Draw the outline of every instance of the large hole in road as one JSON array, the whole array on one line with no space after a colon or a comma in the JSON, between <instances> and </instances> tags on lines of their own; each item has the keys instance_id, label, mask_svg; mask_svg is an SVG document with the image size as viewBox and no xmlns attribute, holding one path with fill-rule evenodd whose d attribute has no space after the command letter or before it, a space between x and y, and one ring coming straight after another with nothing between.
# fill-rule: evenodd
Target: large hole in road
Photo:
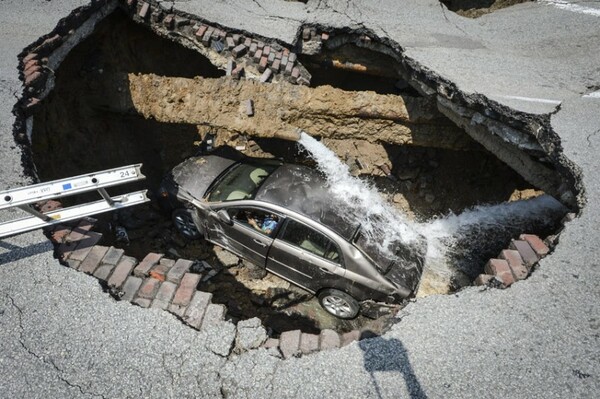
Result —
<instances>
[{"instance_id":1,"label":"large hole in road","mask_svg":"<svg viewBox=\"0 0 600 399\"><path fill-rule=\"evenodd\" d=\"M141 162L147 179L143 185L155 194L163 177L176 165L205 147L209 138L211 148L231 147L253 157L276 157L287 161L314 165L315 161L295 142L282 139L276 133L260 131L276 116L315 135L347 165L351 174L376 187L388 204L407 215L410 220L421 222L453 213L457 214L476 205L493 204L536 197L543 193L477 143L436 109L435 105L398 77L395 61L389 56L348 43L299 58L312 75L310 88L275 82L263 85L250 81L235 83L204 56L156 35L144 27L133 23L120 12L115 12L99 24L93 34L73 49L56 72L54 89L33 114L32 152L36 170L43 181ZM234 321L257 316L275 334L297 328L310 333L329 327L340 332L363 328L380 333L390 324L393 308L381 308L347 322L324 313L315 299L302 290L202 240L187 241L175 229L170 218L154 202L116 214L101 216L97 227L104 235L104 244L122 247L127 254L141 259L149 252L165 253L167 257L205 261L219 273L208 279L203 279L199 288L214 294L213 302L227 304L229 317ZM235 118L228 114L227 103L236 110L241 99L230 97L235 86L256 99L267 98L255 116L233 129L227 124ZM449 293L467 284L482 270L481 259L504 247L507 242L498 242L468 261L461 278L445 282ZM185 99L202 90L212 90L211 103L223 104L218 108L186 109ZM406 116L381 116L381 109L355 109L358 100L393 108L396 101L405 105ZM113 230L116 225L124 226L128 234L128 243L116 239ZM532 232L547 236L556 226L548 222L544 227ZM279 86L285 88L270 97L262 91ZM134 91L150 94L137 104ZM160 110L149 116L143 113L158 105ZM168 99L171 108L161 107L159 99Z\"/></svg>"}]
</instances>

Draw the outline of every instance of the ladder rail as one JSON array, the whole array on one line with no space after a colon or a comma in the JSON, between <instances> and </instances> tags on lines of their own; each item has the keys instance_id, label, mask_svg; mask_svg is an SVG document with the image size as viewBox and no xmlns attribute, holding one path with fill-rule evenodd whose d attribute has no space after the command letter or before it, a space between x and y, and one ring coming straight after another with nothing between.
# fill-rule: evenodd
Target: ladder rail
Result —
<instances>
[{"instance_id":1,"label":"ladder rail","mask_svg":"<svg viewBox=\"0 0 600 399\"><path fill-rule=\"evenodd\" d=\"M0 238L4 238L64 222L80 219L84 217L106 212L144 203L150 201L146 194L147 190L138 191L112 197L110 202L103 199L97 201L60 209L42 214L47 220L43 220L36 216L31 216L5 222L0 224Z\"/></svg>"},{"instance_id":2,"label":"ladder rail","mask_svg":"<svg viewBox=\"0 0 600 399\"><path fill-rule=\"evenodd\" d=\"M145 178L141 171L142 164L134 164L125 166L53 181L39 184L0 191L0 210L16 207L46 200L68 196L96 190L106 199L105 194L104 188L140 180Z\"/></svg>"}]
</instances>

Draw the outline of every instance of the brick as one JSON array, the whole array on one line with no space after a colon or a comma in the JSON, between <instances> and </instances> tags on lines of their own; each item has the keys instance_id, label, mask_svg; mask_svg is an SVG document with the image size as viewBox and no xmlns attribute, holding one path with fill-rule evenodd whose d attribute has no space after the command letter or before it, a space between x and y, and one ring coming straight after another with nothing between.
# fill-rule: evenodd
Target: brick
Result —
<instances>
[{"instance_id":1,"label":"brick","mask_svg":"<svg viewBox=\"0 0 600 399\"><path fill-rule=\"evenodd\" d=\"M250 54L254 54L258 49L257 43L254 43L254 42L250 44L249 49ZM262 54L262 51L261 52Z\"/></svg>"},{"instance_id":2,"label":"brick","mask_svg":"<svg viewBox=\"0 0 600 399\"><path fill-rule=\"evenodd\" d=\"M108 280L108 285L115 288L120 288L127 278L131 273L137 262L136 258L128 257L123 257L116 267L111 276Z\"/></svg>"},{"instance_id":3,"label":"brick","mask_svg":"<svg viewBox=\"0 0 600 399\"><path fill-rule=\"evenodd\" d=\"M269 46L265 46L263 49L263 55L265 56L269 56L271 52L271 47Z\"/></svg>"},{"instance_id":4,"label":"brick","mask_svg":"<svg viewBox=\"0 0 600 399\"><path fill-rule=\"evenodd\" d=\"M286 75L290 75L291 73L293 68L293 64L288 62L288 63L285 69L285 73Z\"/></svg>"},{"instance_id":5,"label":"brick","mask_svg":"<svg viewBox=\"0 0 600 399\"><path fill-rule=\"evenodd\" d=\"M170 306L169 304L168 311L170 312L181 318L183 318L185 312L187 308L187 306L183 306L175 305L171 304Z\"/></svg>"},{"instance_id":6,"label":"brick","mask_svg":"<svg viewBox=\"0 0 600 399\"><path fill-rule=\"evenodd\" d=\"M526 278L528 274L528 270L524 264L523 260L518 251L514 250L507 250L509 249L501 251L499 258L507 261L509 265L516 280L522 280Z\"/></svg>"},{"instance_id":7,"label":"brick","mask_svg":"<svg viewBox=\"0 0 600 399\"><path fill-rule=\"evenodd\" d=\"M207 32L205 31L209 28L205 25L201 25L198 29L195 34L196 37L201 39L204 35Z\"/></svg>"},{"instance_id":8,"label":"brick","mask_svg":"<svg viewBox=\"0 0 600 399\"><path fill-rule=\"evenodd\" d=\"M341 335L340 340L340 347L342 347L346 346L355 341L359 341L360 339L360 331L358 330L352 330Z\"/></svg>"},{"instance_id":9,"label":"brick","mask_svg":"<svg viewBox=\"0 0 600 399\"><path fill-rule=\"evenodd\" d=\"M159 308L165 310L169 307L170 302L173 297L177 287L177 284L167 281L161 284L151 306L154 308Z\"/></svg>"},{"instance_id":10,"label":"brick","mask_svg":"<svg viewBox=\"0 0 600 399\"><path fill-rule=\"evenodd\" d=\"M90 274L94 274L94 273L102 261L102 259L108 250L108 247L104 247L100 245L95 245L90 251L83 261L79 266L79 271Z\"/></svg>"},{"instance_id":11,"label":"brick","mask_svg":"<svg viewBox=\"0 0 600 399\"><path fill-rule=\"evenodd\" d=\"M275 59L275 53L271 52L268 56L268 61L270 64L274 63ZM266 56L266 55L263 50L263 57Z\"/></svg>"},{"instance_id":12,"label":"brick","mask_svg":"<svg viewBox=\"0 0 600 399\"><path fill-rule=\"evenodd\" d=\"M150 300L146 298L141 298L139 297L132 301L132 302L137 305L144 308L147 308L151 306L151 302Z\"/></svg>"},{"instance_id":13,"label":"brick","mask_svg":"<svg viewBox=\"0 0 600 399\"><path fill-rule=\"evenodd\" d=\"M70 255L69 258L73 260L77 260L82 261L86 258L94 246L99 242L102 237L102 234L94 232L88 232L86 237L78 241L77 245Z\"/></svg>"},{"instance_id":14,"label":"brick","mask_svg":"<svg viewBox=\"0 0 600 399\"><path fill-rule=\"evenodd\" d=\"M272 74L273 73L271 69L265 69L261 76L259 80L260 80L261 83L264 83L268 81Z\"/></svg>"},{"instance_id":15,"label":"brick","mask_svg":"<svg viewBox=\"0 0 600 399\"><path fill-rule=\"evenodd\" d=\"M534 264L538 262L540 258L537 255L526 241L520 240L512 240L509 246L510 249L517 250L521 256L525 265L530 269Z\"/></svg>"},{"instance_id":16,"label":"brick","mask_svg":"<svg viewBox=\"0 0 600 399\"><path fill-rule=\"evenodd\" d=\"M41 72L37 72L33 71L35 72L27 73L25 75L25 85L29 86L30 85L32 84L42 77L42 76Z\"/></svg>"},{"instance_id":17,"label":"brick","mask_svg":"<svg viewBox=\"0 0 600 399\"><path fill-rule=\"evenodd\" d=\"M286 66L288 62L288 58L287 56L283 56L280 61L282 67L285 68L285 66Z\"/></svg>"},{"instance_id":18,"label":"brick","mask_svg":"<svg viewBox=\"0 0 600 399\"><path fill-rule=\"evenodd\" d=\"M163 254L153 253L148 253L142 261L138 265L133 272L135 276L140 277L144 277L148 275L153 266L157 264L163 256Z\"/></svg>"},{"instance_id":19,"label":"brick","mask_svg":"<svg viewBox=\"0 0 600 399\"><path fill-rule=\"evenodd\" d=\"M329 34L324 32L324 33L321 34L321 40L323 41L327 41L329 38Z\"/></svg>"},{"instance_id":20,"label":"brick","mask_svg":"<svg viewBox=\"0 0 600 399\"><path fill-rule=\"evenodd\" d=\"M486 265L484 269L487 274L492 274L499 278L503 283L504 285L509 286L514 282L514 278L511 270L506 260L496 259L490 259Z\"/></svg>"},{"instance_id":21,"label":"brick","mask_svg":"<svg viewBox=\"0 0 600 399\"><path fill-rule=\"evenodd\" d=\"M474 285L476 286L480 286L487 285L493 278L494 280L494 276L489 274L480 274L474 281Z\"/></svg>"},{"instance_id":22,"label":"brick","mask_svg":"<svg viewBox=\"0 0 600 399\"><path fill-rule=\"evenodd\" d=\"M303 29L302 34L302 38L305 40L309 40L310 38L311 32L310 28L307 27Z\"/></svg>"},{"instance_id":23,"label":"brick","mask_svg":"<svg viewBox=\"0 0 600 399\"><path fill-rule=\"evenodd\" d=\"M278 60L274 60L270 68L274 73L280 72L279 71L280 65L280 61Z\"/></svg>"},{"instance_id":24,"label":"brick","mask_svg":"<svg viewBox=\"0 0 600 399\"><path fill-rule=\"evenodd\" d=\"M81 261L69 260L71 259L67 260L66 261L67 265L71 268L77 270L80 268Z\"/></svg>"},{"instance_id":25,"label":"brick","mask_svg":"<svg viewBox=\"0 0 600 399\"><path fill-rule=\"evenodd\" d=\"M226 44L227 48L231 50L232 49L234 48L236 44L235 43L232 37L226 37Z\"/></svg>"},{"instance_id":26,"label":"brick","mask_svg":"<svg viewBox=\"0 0 600 399\"><path fill-rule=\"evenodd\" d=\"M289 57L288 58L288 62L293 64L297 59L297 54L295 53L290 53Z\"/></svg>"},{"instance_id":27,"label":"brick","mask_svg":"<svg viewBox=\"0 0 600 399\"><path fill-rule=\"evenodd\" d=\"M72 230L68 227L63 225L59 225L55 227L50 236L51 241L57 244L63 243L71 231Z\"/></svg>"},{"instance_id":28,"label":"brick","mask_svg":"<svg viewBox=\"0 0 600 399\"><path fill-rule=\"evenodd\" d=\"M207 306L206 311L203 318L201 328L205 328L209 326L215 325L224 320L226 312L226 307L222 304L212 304L212 303Z\"/></svg>"},{"instance_id":29,"label":"brick","mask_svg":"<svg viewBox=\"0 0 600 399\"><path fill-rule=\"evenodd\" d=\"M175 283L179 283L184 275L188 272L193 263L192 261L183 259L179 259L172 267L167 274L167 280Z\"/></svg>"},{"instance_id":30,"label":"brick","mask_svg":"<svg viewBox=\"0 0 600 399\"><path fill-rule=\"evenodd\" d=\"M262 50L257 50L254 54L253 59L255 62L259 62L262 57ZM252 54L252 50L250 50L251 55Z\"/></svg>"},{"instance_id":31,"label":"brick","mask_svg":"<svg viewBox=\"0 0 600 399\"><path fill-rule=\"evenodd\" d=\"M96 220L86 218L81 220L75 228L73 228L71 232L67 238L67 241L73 242L78 241L84 238L94 225Z\"/></svg>"},{"instance_id":32,"label":"brick","mask_svg":"<svg viewBox=\"0 0 600 399\"><path fill-rule=\"evenodd\" d=\"M143 2L139 12L138 14L141 18L145 18L147 16L149 8L150 7L148 3L144 2Z\"/></svg>"},{"instance_id":33,"label":"brick","mask_svg":"<svg viewBox=\"0 0 600 399\"><path fill-rule=\"evenodd\" d=\"M237 58L245 54L247 50L247 48L245 45L241 44L237 46L232 50L232 54Z\"/></svg>"},{"instance_id":34,"label":"brick","mask_svg":"<svg viewBox=\"0 0 600 399\"><path fill-rule=\"evenodd\" d=\"M283 54L280 50L280 52L277 52L275 56L275 59L277 59L281 60L283 56Z\"/></svg>"},{"instance_id":35,"label":"brick","mask_svg":"<svg viewBox=\"0 0 600 399\"><path fill-rule=\"evenodd\" d=\"M171 14L170 14L166 16L163 21L164 26L165 26L170 30L172 30L173 29L175 25L174 16Z\"/></svg>"},{"instance_id":36,"label":"brick","mask_svg":"<svg viewBox=\"0 0 600 399\"><path fill-rule=\"evenodd\" d=\"M212 298L212 294L210 293L200 291L196 291L187 309L184 314L183 318L185 322L195 328L199 329L201 326L205 315L208 308L211 303Z\"/></svg>"},{"instance_id":37,"label":"brick","mask_svg":"<svg viewBox=\"0 0 600 399\"><path fill-rule=\"evenodd\" d=\"M106 281L115 267L114 265L100 265L93 274L94 276L100 280Z\"/></svg>"},{"instance_id":38,"label":"brick","mask_svg":"<svg viewBox=\"0 0 600 399\"><path fill-rule=\"evenodd\" d=\"M290 51L288 48L284 48L283 51L283 56L285 57L289 57Z\"/></svg>"},{"instance_id":39,"label":"brick","mask_svg":"<svg viewBox=\"0 0 600 399\"><path fill-rule=\"evenodd\" d=\"M138 291L137 296L144 298L150 299L154 299L158 291L161 284L161 281L150 277L143 280L143 282L140 287Z\"/></svg>"},{"instance_id":40,"label":"brick","mask_svg":"<svg viewBox=\"0 0 600 399\"><path fill-rule=\"evenodd\" d=\"M232 77L238 79L244 75L244 70L243 66L239 65L232 71Z\"/></svg>"},{"instance_id":41,"label":"brick","mask_svg":"<svg viewBox=\"0 0 600 399\"><path fill-rule=\"evenodd\" d=\"M258 43L257 41L257 45L258 49L262 50L265 47L265 43L260 41Z\"/></svg>"},{"instance_id":42,"label":"brick","mask_svg":"<svg viewBox=\"0 0 600 399\"><path fill-rule=\"evenodd\" d=\"M132 301L135 295L140 287L142 283L142 279L138 277L133 276L129 276L125 282L122 289L123 293L121 300L128 301Z\"/></svg>"},{"instance_id":43,"label":"brick","mask_svg":"<svg viewBox=\"0 0 600 399\"><path fill-rule=\"evenodd\" d=\"M236 45L240 43L241 37L239 34L233 34L232 37L234 41L234 42Z\"/></svg>"},{"instance_id":44,"label":"brick","mask_svg":"<svg viewBox=\"0 0 600 399\"><path fill-rule=\"evenodd\" d=\"M279 346L281 352L286 359L293 356L297 356L300 352L300 346L301 334L302 334L300 330L293 330L291 331L285 331L280 335Z\"/></svg>"},{"instance_id":45,"label":"brick","mask_svg":"<svg viewBox=\"0 0 600 399\"><path fill-rule=\"evenodd\" d=\"M319 339L319 350L326 350L340 347L340 336L334 331L329 329L325 329L321 331Z\"/></svg>"},{"instance_id":46,"label":"brick","mask_svg":"<svg viewBox=\"0 0 600 399\"><path fill-rule=\"evenodd\" d=\"M260 59L258 67L259 72L264 72L267 66L267 61L268 61L267 57L264 57L264 56Z\"/></svg>"},{"instance_id":47,"label":"brick","mask_svg":"<svg viewBox=\"0 0 600 399\"><path fill-rule=\"evenodd\" d=\"M538 256L541 258L545 256L549 253L549 249L547 245L536 235L528 234L521 234L519 238L527 242Z\"/></svg>"},{"instance_id":48,"label":"brick","mask_svg":"<svg viewBox=\"0 0 600 399\"><path fill-rule=\"evenodd\" d=\"M175 262L174 260L164 258L160 260L159 264L156 265L150 270L149 275L154 278L161 281L165 281L167 277L167 274L173 266Z\"/></svg>"},{"instance_id":49,"label":"brick","mask_svg":"<svg viewBox=\"0 0 600 399\"><path fill-rule=\"evenodd\" d=\"M318 351L319 347L319 335L303 333L302 332L300 340L300 352L303 354L309 354Z\"/></svg>"},{"instance_id":50,"label":"brick","mask_svg":"<svg viewBox=\"0 0 600 399\"><path fill-rule=\"evenodd\" d=\"M45 213L53 211L62 208L62 204L58 201L52 200L48 200L40 206L40 212Z\"/></svg>"},{"instance_id":51,"label":"brick","mask_svg":"<svg viewBox=\"0 0 600 399\"><path fill-rule=\"evenodd\" d=\"M118 248L112 247L110 247L107 252L102 261L103 264L106 264L117 265L120 261L123 256L124 252L124 250Z\"/></svg>"},{"instance_id":52,"label":"brick","mask_svg":"<svg viewBox=\"0 0 600 399\"><path fill-rule=\"evenodd\" d=\"M280 342L279 339L273 338L268 338L262 346L263 348L268 349L272 348L276 348L278 347Z\"/></svg>"},{"instance_id":53,"label":"brick","mask_svg":"<svg viewBox=\"0 0 600 399\"><path fill-rule=\"evenodd\" d=\"M245 38L244 43L243 43L246 47L250 47L252 43L252 42L251 38Z\"/></svg>"},{"instance_id":54,"label":"brick","mask_svg":"<svg viewBox=\"0 0 600 399\"><path fill-rule=\"evenodd\" d=\"M37 58L38 54L36 53L29 53L29 54L25 56L22 60L23 63L26 63L33 59Z\"/></svg>"},{"instance_id":55,"label":"brick","mask_svg":"<svg viewBox=\"0 0 600 399\"><path fill-rule=\"evenodd\" d=\"M173 302L174 305L187 306L196 290L199 280L200 282L201 275L198 274L186 273L183 277L174 297Z\"/></svg>"},{"instance_id":56,"label":"brick","mask_svg":"<svg viewBox=\"0 0 600 399\"><path fill-rule=\"evenodd\" d=\"M291 74L292 78L293 78L297 79L299 77L300 73L300 71L298 67L294 67L292 70Z\"/></svg>"},{"instance_id":57,"label":"brick","mask_svg":"<svg viewBox=\"0 0 600 399\"><path fill-rule=\"evenodd\" d=\"M209 28L205 33L201 40L204 45L207 46L210 44L213 28Z\"/></svg>"}]
</instances>

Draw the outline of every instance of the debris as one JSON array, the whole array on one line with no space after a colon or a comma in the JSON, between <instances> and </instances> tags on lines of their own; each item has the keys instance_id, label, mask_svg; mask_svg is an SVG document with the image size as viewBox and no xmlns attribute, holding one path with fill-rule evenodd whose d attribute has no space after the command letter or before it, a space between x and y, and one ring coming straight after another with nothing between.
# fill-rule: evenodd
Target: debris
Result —
<instances>
[{"instance_id":1,"label":"debris","mask_svg":"<svg viewBox=\"0 0 600 399\"><path fill-rule=\"evenodd\" d=\"M116 226L115 229L115 238L116 242L121 242L126 244L124 245L128 245L130 244L129 237L125 228L126 227L120 226Z\"/></svg>"},{"instance_id":2,"label":"debris","mask_svg":"<svg viewBox=\"0 0 600 399\"><path fill-rule=\"evenodd\" d=\"M244 101L244 106L246 115L251 117L252 116L254 115L254 104L252 99L249 99Z\"/></svg>"}]
</instances>

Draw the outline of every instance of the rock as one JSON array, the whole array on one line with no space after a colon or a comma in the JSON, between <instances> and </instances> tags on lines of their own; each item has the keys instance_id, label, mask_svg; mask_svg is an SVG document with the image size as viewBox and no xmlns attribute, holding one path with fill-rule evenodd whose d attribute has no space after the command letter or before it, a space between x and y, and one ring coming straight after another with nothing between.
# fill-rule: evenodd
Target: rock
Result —
<instances>
[{"instance_id":1,"label":"rock","mask_svg":"<svg viewBox=\"0 0 600 399\"><path fill-rule=\"evenodd\" d=\"M250 262L244 261L243 260L243 265L247 270L247 274L248 278L255 279L260 279L264 278L267 274L267 272L265 268L256 265Z\"/></svg>"},{"instance_id":2,"label":"rock","mask_svg":"<svg viewBox=\"0 0 600 399\"><path fill-rule=\"evenodd\" d=\"M237 326L236 348L241 351L244 351L260 347L268 338L266 331L259 318L255 317L251 319L240 321Z\"/></svg>"},{"instance_id":3,"label":"rock","mask_svg":"<svg viewBox=\"0 0 600 399\"><path fill-rule=\"evenodd\" d=\"M415 168L408 168L410 169L405 169L399 170L396 174L397 177L401 180L413 180L417 178L419 174L419 169Z\"/></svg>"},{"instance_id":4,"label":"rock","mask_svg":"<svg viewBox=\"0 0 600 399\"><path fill-rule=\"evenodd\" d=\"M217 250L215 250L215 254L220 263L225 267L231 267L235 266L239 263L240 259L235 255L231 253L228 251L221 249Z\"/></svg>"}]
</instances>

